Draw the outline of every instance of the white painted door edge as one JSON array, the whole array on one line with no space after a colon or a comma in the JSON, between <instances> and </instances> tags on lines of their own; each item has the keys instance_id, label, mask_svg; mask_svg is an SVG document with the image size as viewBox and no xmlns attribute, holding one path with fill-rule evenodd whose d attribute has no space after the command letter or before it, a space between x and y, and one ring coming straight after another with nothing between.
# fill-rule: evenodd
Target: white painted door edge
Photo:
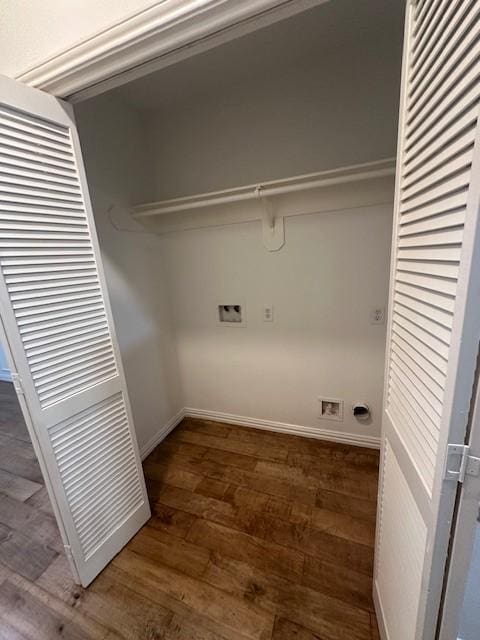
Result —
<instances>
[{"instance_id":1,"label":"white painted door edge","mask_svg":"<svg viewBox=\"0 0 480 640\"><path fill-rule=\"evenodd\" d=\"M147 74L298 13L328 1L324 0L217 0L164 0L146 9L77 44L16 77L21 82L74 102L81 101Z\"/></svg>"}]
</instances>

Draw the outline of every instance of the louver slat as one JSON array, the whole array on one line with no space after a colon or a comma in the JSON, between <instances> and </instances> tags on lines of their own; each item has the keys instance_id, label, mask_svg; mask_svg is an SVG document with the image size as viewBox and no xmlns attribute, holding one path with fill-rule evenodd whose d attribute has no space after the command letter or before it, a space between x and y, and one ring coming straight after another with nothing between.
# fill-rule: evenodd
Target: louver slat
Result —
<instances>
[{"instance_id":1,"label":"louver slat","mask_svg":"<svg viewBox=\"0 0 480 640\"><path fill-rule=\"evenodd\" d=\"M122 393L113 396L50 430L50 438L84 555L86 561L103 542L143 501L143 497Z\"/></svg>"},{"instance_id":2,"label":"louver slat","mask_svg":"<svg viewBox=\"0 0 480 640\"><path fill-rule=\"evenodd\" d=\"M389 369L387 376L386 409L428 493L432 494L444 390L451 342L452 321L458 286L458 277L480 97L480 5L466 0L425 0L415 8L409 45L410 57L405 80L405 104L402 154L399 167L399 207L395 238L396 258L394 266Z\"/></svg>"},{"instance_id":3,"label":"louver slat","mask_svg":"<svg viewBox=\"0 0 480 640\"><path fill-rule=\"evenodd\" d=\"M27 360L34 374L33 380L41 407L45 408L93 385L118 375L81 189L69 130L30 117L5 107L0 107L0 133L4 155L0 155L0 266L19 327ZM19 161L19 177L14 172Z\"/></svg>"}]
</instances>

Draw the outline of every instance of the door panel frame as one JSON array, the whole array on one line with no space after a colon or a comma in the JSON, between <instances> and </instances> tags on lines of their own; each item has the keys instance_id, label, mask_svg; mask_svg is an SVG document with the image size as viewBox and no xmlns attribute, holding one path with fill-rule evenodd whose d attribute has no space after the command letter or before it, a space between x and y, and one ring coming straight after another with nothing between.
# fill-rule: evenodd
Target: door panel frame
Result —
<instances>
[{"instance_id":1,"label":"door panel frame","mask_svg":"<svg viewBox=\"0 0 480 640\"><path fill-rule=\"evenodd\" d=\"M22 389L21 404L41 464L49 494L55 495L54 508L61 531L67 556L75 559L74 577L85 586L91 582L113 556L118 553L148 519L151 513L123 367L100 249L78 135L72 106L47 93L32 88L0 75L0 103L6 107L66 128L69 132L70 144L82 199L83 211L88 228L88 237L95 267L105 317L109 330L111 350L115 360L116 374L99 383L94 383L46 407L42 406L34 382L3 272L0 276L0 313L13 371L17 372ZM131 461L136 467L139 493L141 497L134 510L129 513L125 520L109 533L88 556L84 554L69 500L49 434L50 427L57 426L89 409L105 399L113 397L117 392L122 394L122 405L126 418L126 427L130 435Z\"/></svg>"},{"instance_id":2,"label":"door panel frame","mask_svg":"<svg viewBox=\"0 0 480 640\"><path fill-rule=\"evenodd\" d=\"M382 487L385 441L386 436L397 458L402 461L408 459L403 468L407 482L428 528L427 548L423 567L422 586L417 618L417 632L419 640L433 640L437 627L446 565L457 491L457 481L444 481L448 444L464 444L477 362L477 355L480 335L480 239L480 120L476 132L470 185L469 189L452 331L437 458L435 468L432 495L424 487L407 452L386 411L388 386L384 386L384 418L381 453L380 492ZM400 206L401 186L400 181L405 135L405 117L407 102L407 73L410 62L409 44L413 25L414 0L407 0L402 65L402 78L400 100L397 161L389 295L394 287L397 253L395 244ZM387 382L390 362L389 349L392 331L392 301L390 300L388 312L387 345L385 367L385 380ZM381 609L381 600L374 580L374 601L383 638L388 639ZM379 529L380 518L377 518L376 547L376 560L378 556Z\"/></svg>"}]
</instances>

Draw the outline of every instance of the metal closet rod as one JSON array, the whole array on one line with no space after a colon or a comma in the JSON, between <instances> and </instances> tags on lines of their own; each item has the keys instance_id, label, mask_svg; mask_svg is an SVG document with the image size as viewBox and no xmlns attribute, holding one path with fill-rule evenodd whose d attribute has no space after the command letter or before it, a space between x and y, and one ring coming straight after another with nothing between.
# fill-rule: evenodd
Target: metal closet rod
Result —
<instances>
[{"instance_id":1,"label":"metal closet rod","mask_svg":"<svg viewBox=\"0 0 480 640\"><path fill-rule=\"evenodd\" d=\"M338 169L260 184L174 199L145 204L134 207L132 217L137 218L142 218L211 206L286 194L320 187L383 176L393 175L395 171L393 158L389 158L379 161L360 164Z\"/></svg>"}]
</instances>

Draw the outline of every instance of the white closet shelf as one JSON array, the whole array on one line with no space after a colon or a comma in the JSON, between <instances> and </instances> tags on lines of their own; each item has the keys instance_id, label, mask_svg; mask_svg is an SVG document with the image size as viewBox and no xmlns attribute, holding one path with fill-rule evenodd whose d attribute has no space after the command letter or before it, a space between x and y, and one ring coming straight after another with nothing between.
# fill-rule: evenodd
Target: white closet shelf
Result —
<instances>
[{"instance_id":1,"label":"white closet shelf","mask_svg":"<svg viewBox=\"0 0 480 640\"><path fill-rule=\"evenodd\" d=\"M284 243L284 217L363 207L393 202L395 163L393 157L373 162L366 163L235 188L137 205L132 208L131 215L138 222L142 223L148 230L158 234L261 220L263 229L263 241L268 250L278 250Z\"/></svg>"}]
</instances>

